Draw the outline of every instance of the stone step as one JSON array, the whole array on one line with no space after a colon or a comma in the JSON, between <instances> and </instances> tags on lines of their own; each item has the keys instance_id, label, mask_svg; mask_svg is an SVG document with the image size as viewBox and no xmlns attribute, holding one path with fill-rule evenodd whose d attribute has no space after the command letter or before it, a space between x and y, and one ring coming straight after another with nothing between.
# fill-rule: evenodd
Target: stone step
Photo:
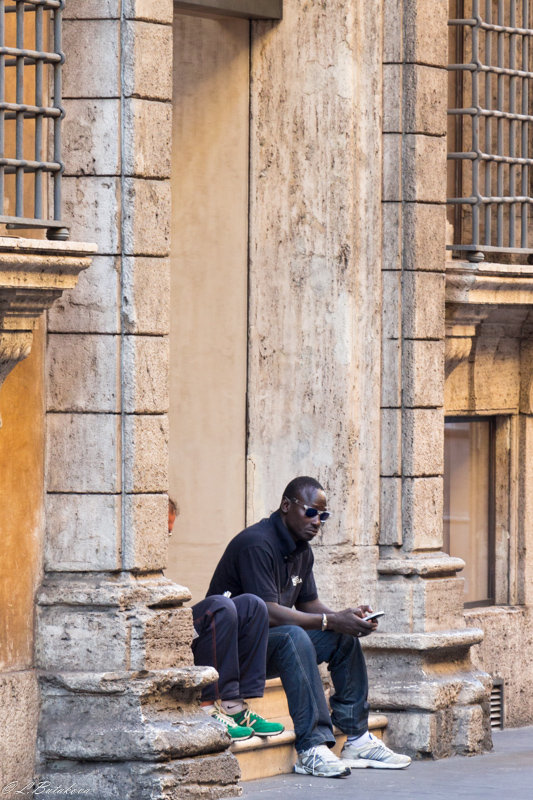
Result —
<instances>
[{"instance_id":1,"label":"stone step","mask_svg":"<svg viewBox=\"0 0 533 800\"><path fill-rule=\"evenodd\" d=\"M282 722L286 729L281 735L267 738L253 737L245 741L232 743L231 749L236 756L241 770L241 781L247 781L290 773L296 760L296 752L294 748L295 733L292 729L292 721L288 711L286 697L280 679L267 680L264 697L250 700L249 705L253 710L272 721ZM369 714L369 730L381 739L388 720L383 714ZM346 736L336 729L337 743L333 751L339 755Z\"/></svg>"}]
</instances>

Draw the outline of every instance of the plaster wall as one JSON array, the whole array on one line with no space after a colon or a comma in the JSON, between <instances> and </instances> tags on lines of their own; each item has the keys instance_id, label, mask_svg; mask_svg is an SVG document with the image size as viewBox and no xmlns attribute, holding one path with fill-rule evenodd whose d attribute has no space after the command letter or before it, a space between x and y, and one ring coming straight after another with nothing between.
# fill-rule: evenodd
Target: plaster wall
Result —
<instances>
[{"instance_id":1,"label":"plaster wall","mask_svg":"<svg viewBox=\"0 0 533 800\"><path fill-rule=\"evenodd\" d=\"M174 21L174 90L173 94L172 219L170 329L169 490L181 509L170 542L166 575L188 586L195 602L203 597L216 564L227 542L244 527L246 424L247 295L249 105L249 23L245 20L204 19L175 13Z\"/></svg>"},{"instance_id":2,"label":"plaster wall","mask_svg":"<svg viewBox=\"0 0 533 800\"><path fill-rule=\"evenodd\" d=\"M34 596L42 575L44 407L43 372L44 336L42 322L34 334L31 354L10 373L0 392L0 411L2 422L0 433L0 535L2 543L2 558L0 562L0 725L2 732L0 743L0 786L12 781L26 781L33 776L33 770L39 701L33 663L34 627Z\"/></svg>"}]
</instances>

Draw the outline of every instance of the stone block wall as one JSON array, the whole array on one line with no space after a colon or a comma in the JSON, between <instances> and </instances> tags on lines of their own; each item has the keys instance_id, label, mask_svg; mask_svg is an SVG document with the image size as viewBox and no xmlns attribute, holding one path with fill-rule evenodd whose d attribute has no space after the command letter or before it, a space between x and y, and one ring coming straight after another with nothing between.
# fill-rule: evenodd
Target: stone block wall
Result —
<instances>
[{"instance_id":1,"label":"stone block wall","mask_svg":"<svg viewBox=\"0 0 533 800\"><path fill-rule=\"evenodd\" d=\"M45 574L38 597L35 657L40 671L41 710L38 743L38 773L55 785L67 782L88 791L93 800L163 798L221 797L235 794L239 772L237 762L227 751L230 737L197 707L200 688L215 677L212 669L193 667L191 644L193 632L188 590L163 578L168 538L168 375L171 118L173 5L171 0L96 3L88 0L67 4L64 16L64 67L65 143L64 210L74 238L98 244L98 254L75 290L65 294L48 315L46 419L47 424Z\"/></svg>"}]
</instances>

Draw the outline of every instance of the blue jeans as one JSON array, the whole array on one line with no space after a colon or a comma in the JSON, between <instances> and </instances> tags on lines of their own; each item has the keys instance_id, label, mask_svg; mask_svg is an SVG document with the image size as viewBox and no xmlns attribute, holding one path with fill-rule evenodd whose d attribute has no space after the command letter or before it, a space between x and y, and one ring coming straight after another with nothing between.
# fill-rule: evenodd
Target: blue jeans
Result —
<instances>
[{"instance_id":1,"label":"blue jeans","mask_svg":"<svg viewBox=\"0 0 533 800\"><path fill-rule=\"evenodd\" d=\"M347 735L362 735L368 728L368 705L367 701L368 685L366 666L363 653L358 639L352 636L328 631L306 631L297 626L284 625L270 628L267 652L267 678L280 677L287 697L289 709L294 725L296 737L295 748L299 752L320 744L334 745L333 723ZM330 716L317 664L327 661L335 691L330 700L331 712Z\"/></svg>"}]
</instances>

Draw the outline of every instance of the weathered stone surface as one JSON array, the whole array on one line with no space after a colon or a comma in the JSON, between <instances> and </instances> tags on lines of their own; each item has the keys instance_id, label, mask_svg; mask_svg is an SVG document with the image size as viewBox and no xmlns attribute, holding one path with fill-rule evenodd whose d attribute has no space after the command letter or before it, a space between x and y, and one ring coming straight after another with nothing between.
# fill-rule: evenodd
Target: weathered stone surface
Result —
<instances>
[{"instance_id":1,"label":"weathered stone surface","mask_svg":"<svg viewBox=\"0 0 533 800\"><path fill-rule=\"evenodd\" d=\"M205 755L201 758L172 760L161 764L127 761L115 764L103 763L89 765L81 763L71 763L63 767L54 762L49 762L46 769L41 771L42 778L49 780L52 786L63 785L73 785L81 789L87 789L92 800L145 800L149 797L159 800L213 800L240 796L242 789L234 784L241 775L236 757L227 751L212 755Z\"/></svg>"},{"instance_id":2,"label":"weathered stone surface","mask_svg":"<svg viewBox=\"0 0 533 800\"><path fill-rule=\"evenodd\" d=\"M448 30L447 26L448 12L448 5L447 0L405 0L403 4L403 47L404 57L406 61L445 67L448 62Z\"/></svg>"},{"instance_id":3,"label":"weathered stone surface","mask_svg":"<svg viewBox=\"0 0 533 800\"><path fill-rule=\"evenodd\" d=\"M65 175L117 175L120 171L119 133L120 117L120 101L116 99L66 99L63 103L66 114L63 124L63 132L65 171Z\"/></svg>"},{"instance_id":4,"label":"weathered stone surface","mask_svg":"<svg viewBox=\"0 0 533 800\"><path fill-rule=\"evenodd\" d=\"M113 495L48 494L46 502L46 533L44 554L46 570L59 571L114 570L120 567L120 513L119 496Z\"/></svg>"},{"instance_id":5,"label":"weathered stone surface","mask_svg":"<svg viewBox=\"0 0 533 800\"><path fill-rule=\"evenodd\" d=\"M398 202L387 202L382 205L383 223L382 246L383 270L400 270L402 266L402 204Z\"/></svg>"},{"instance_id":6,"label":"weathered stone surface","mask_svg":"<svg viewBox=\"0 0 533 800\"><path fill-rule=\"evenodd\" d=\"M47 418L47 477L47 491L58 492L79 492L113 493L119 491L120 481L117 452L118 432L120 420L116 415L98 414L80 414L48 413Z\"/></svg>"},{"instance_id":7,"label":"weathered stone surface","mask_svg":"<svg viewBox=\"0 0 533 800\"><path fill-rule=\"evenodd\" d=\"M164 494L126 495L126 531L124 561L125 568L137 571L147 571L161 569L166 566L168 539L168 496Z\"/></svg>"},{"instance_id":8,"label":"weathered stone surface","mask_svg":"<svg viewBox=\"0 0 533 800\"><path fill-rule=\"evenodd\" d=\"M447 98L448 74L445 69L409 64L404 64L403 69L403 125L402 130L407 133L420 133L438 136L445 136L447 127Z\"/></svg>"},{"instance_id":9,"label":"weathered stone surface","mask_svg":"<svg viewBox=\"0 0 533 800\"><path fill-rule=\"evenodd\" d=\"M159 670L183 666L192 667L191 642L194 634L191 609L180 607L184 599L188 599L189 593L167 581L150 579L112 581L107 576L97 580L94 576L87 578L79 577L76 582L69 576L46 582L39 594L36 657L40 668L48 671L93 670L92 691L101 696L103 687L99 684L97 674L105 670L140 670L142 676L147 669ZM138 683L132 689L126 679L114 685L113 691L151 693L154 678L145 684ZM88 686L86 675L83 685Z\"/></svg>"},{"instance_id":10,"label":"weathered stone surface","mask_svg":"<svg viewBox=\"0 0 533 800\"><path fill-rule=\"evenodd\" d=\"M402 545L402 479L393 477L381 477L380 527L380 538L379 540L381 545Z\"/></svg>"},{"instance_id":11,"label":"weathered stone surface","mask_svg":"<svg viewBox=\"0 0 533 800\"><path fill-rule=\"evenodd\" d=\"M3 788L12 781L16 781L18 786L22 786L31 781L34 774L35 744L37 735L37 727L39 708L39 695L35 671L31 669L0 673L0 723L2 734L0 741L0 783Z\"/></svg>"},{"instance_id":12,"label":"weathered stone surface","mask_svg":"<svg viewBox=\"0 0 533 800\"><path fill-rule=\"evenodd\" d=\"M402 275L399 271L393 270L382 270L382 294L383 298L382 309L382 334L385 339L396 339L400 338L402 330L402 279Z\"/></svg>"},{"instance_id":13,"label":"weathered stone surface","mask_svg":"<svg viewBox=\"0 0 533 800\"><path fill-rule=\"evenodd\" d=\"M157 0L157 3L152 0L125 0L125 13L127 18L143 19L143 20L169 24L172 24L173 16L173 4L172 0Z\"/></svg>"},{"instance_id":14,"label":"weathered stone surface","mask_svg":"<svg viewBox=\"0 0 533 800\"><path fill-rule=\"evenodd\" d=\"M431 136L420 134L405 134L402 138L402 179L403 199L408 202L444 203L446 199L446 171L447 159L446 137ZM394 196L389 199L399 199ZM427 230L425 234L427 239Z\"/></svg>"},{"instance_id":15,"label":"weathered stone surface","mask_svg":"<svg viewBox=\"0 0 533 800\"><path fill-rule=\"evenodd\" d=\"M47 407L49 411L117 412L119 408L119 390L120 370L118 349L120 342L117 336L92 334L49 334L48 340L46 369L49 377L47 385Z\"/></svg>"},{"instance_id":16,"label":"weathered stone surface","mask_svg":"<svg viewBox=\"0 0 533 800\"><path fill-rule=\"evenodd\" d=\"M441 407L444 402L444 341L418 340L407 340L403 342L402 355L402 379L403 383L402 392L402 398L406 407Z\"/></svg>"},{"instance_id":17,"label":"weathered stone surface","mask_svg":"<svg viewBox=\"0 0 533 800\"><path fill-rule=\"evenodd\" d=\"M403 130L402 117L402 76L403 66L400 64L389 64L385 63L383 66L383 89L384 95L387 99L384 104L383 113L383 131L386 133L399 133Z\"/></svg>"},{"instance_id":18,"label":"weathered stone surface","mask_svg":"<svg viewBox=\"0 0 533 800\"><path fill-rule=\"evenodd\" d=\"M125 66L124 81L124 91L127 96L143 97L149 99L169 101L172 97L172 71L170 67L172 60L172 26L152 24L141 21L130 21L125 24L125 39L124 62Z\"/></svg>"},{"instance_id":19,"label":"weathered stone surface","mask_svg":"<svg viewBox=\"0 0 533 800\"><path fill-rule=\"evenodd\" d=\"M124 389L124 406L127 413L164 413L168 411L168 387L169 347L168 336L151 336L129 335L123 338L123 350L124 370L127 380Z\"/></svg>"},{"instance_id":20,"label":"weathered stone surface","mask_svg":"<svg viewBox=\"0 0 533 800\"><path fill-rule=\"evenodd\" d=\"M72 237L82 240L94 241L98 245L99 253L103 255L111 255L117 253L120 241L120 228L119 224L120 204L120 187L118 179L113 177L87 177L83 178L71 177L65 177L62 182L64 217L69 220L69 225Z\"/></svg>"},{"instance_id":21,"label":"weathered stone surface","mask_svg":"<svg viewBox=\"0 0 533 800\"><path fill-rule=\"evenodd\" d=\"M443 273L432 273L416 271L406 271L402 277L402 322L404 337L416 339L442 339L444 335L444 289L445 281Z\"/></svg>"},{"instance_id":22,"label":"weathered stone surface","mask_svg":"<svg viewBox=\"0 0 533 800\"><path fill-rule=\"evenodd\" d=\"M66 19L63 28L63 46L66 56L66 61L63 71L63 97L68 98L101 98L118 97L120 93L119 87L120 67L119 53L120 39L120 30L118 21L109 19L103 20L87 20L79 21ZM98 49L93 45L98 41Z\"/></svg>"},{"instance_id":23,"label":"weathered stone surface","mask_svg":"<svg viewBox=\"0 0 533 800\"><path fill-rule=\"evenodd\" d=\"M382 375L381 388L381 407L397 407L401 406L401 342L397 339L384 339L382 343L381 371Z\"/></svg>"},{"instance_id":24,"label":"weathered stone surface","mask_svg":"<svg viewBox=\"0 0 533 800\"><path fill-rule=\"evenodd\" d=\"M446 210L445 206L437 204L426 204L418 203L404 203L402 220L403 232L403 265L406 270L415 270L443 272L446 256L445 243L445 232ZM434 165L430 165L428 169L433 170ZM441 176L442 181L446 180Z\"/></svg>"},{"instance_id":25,"label":"weathered stone surface","mask_svg":"<svg viewBox=\"0 0 533 800\"><path fill-rule=\"evenodd\" d=\"M376 583L375 578L375 568L379 555L378 546L358 547L345 545L334 547L314 547L315 565L314 572L321 599L327 604L334 608L344 608L362 604L368 604L372 606L375 602ZM348 570L350 577L350 581L344 580Z\"/></svg>"},{"instance_id":26,"label":"weathered stone surface","mask_svg":"<svg viewBox=\"0 0 533 800\"><path fill-rule=\"evenodd\" d=\"M171 200L170 186L169 182L160 180L147 180L132 178L127 178L124 183L126 198L124 226L124 250L129 255L142 255L165 256L169 254L170 238L170 222Z\"/></svg>"},{"instance_id":27,"label":"weathered stone surface","mask_svg":"<svg viewBox=\"0 0 533 800\"><path fill-rule=\"evenodd\" d=\"M384 202L400 202L402 199L402 173L403 163L402 152L403 138L401 134L395 133L387 133L383 135L383 181L382 198Z\"/></svg>"},{"instance_id":28,"label":"weathered stone surface","mask_svg":"<svg viewBox=\"0 0 533 800\"><path fill-rule=\"evenodd\" d=\"M94 576L89 573L88 575L63 576L53 579L48 577L39 590L37 601L42 606L63 605L68 592L68 603L69 607L94 606L105 608L116 608L129 611L140 604L149 608L176 607L192 598L188 589L158 575L157 577L137 576L125 573L111 579L107 576Z\"/></svg>"},{"instance_id":29,"label":"weathered stone surface","mask_svg":"<svg viewBox=\"0 0 533 800\"><path fill-rule=\"evenodd\" d=\"M127 760L152 761L165 761L171 758L183 758L225 749L229 738L225 729L215 727L209 716L199 709L194 713L184 713L172 699L168 698L167 714L159 713L159 719L150 719L145 716L150 710L148 706L141 707L138 701L123 697L104 697L76 695L50 701L43 699L43 711L48 717L50 725L40 733L41 753L48 759L60 759L91 761L111 760L119 762ZM63 715L65 719L54 720L54 714Z\"/></svg>"},{"instance_id":30,"label":"weathered stone surface","mask_svg":"<svg viewBox=\"0 0 533 800\"><path fill-rule=\"evenodd\" d=\"M529 654L533 645L533 616L530 608L514 606L495 606L485 608L469 609L465 610L465 621L467 626L482 627L484 631L484 641L472 649L472 659L475 665L493 677L504 681L504 727L512 727L528 724L533 714L533 698L530 688L530 677Z\"/></svg>"},{"instance_id":31,"label":"weathered stone surface","mask_svg":"<svg viewBox=\"0 0 533 800\"><path fill-rule=\"evenodd\" d=\"M383 34L383 59L384 63L392 62L395 63L401 62L403 58L402 39L402 22L403 0L383 0L384 12L384 20L385 22Z\"/></svg>"},{"instance_id":32,"label":"weathered stone surface","mask_svg":"<svg viewBox=\"0 0 533 800\"><path fill-rule=\"evenodd\" d=\"M125 330L129 333L135 333L168 334L170 326L170 308L168 300L170 296L170 267L169 260L160 258L126 257L123 261L123 280L124 300L123 315Z\"/></svg>"},{"instance_id":33,"label":"weathered stone surface","mask_svg":"<svg viewBox=\"0 0 533 800\"><path fill-rule=\"evenodd\" d=\"M35 648L36 662L41 669L52 671L57 670L123 670L127 668L129 653L129 634L130 626L124 616L116 610L94 611L83 608L73 609L67 606L51 606L38 608L38 635Z\"/></svg>"},{"instance_id":34,"label":"weathered stone surface","mask_svg":"<svg viewBox=\"0 0 533 800\"><path fill-rule=\"evenodd\" d=\"M116 259L95 255L90 269L81 273L76 288L66 291L54 304L48 313L48 332L75 332L118 333L120 329L119 324L119 282Z\"/></svg>"},{"instance_id":35,"label":"weathered stone surface","mask_svg":"<svg viewBox=\"0 0 533 800\"><path fill-rule=\"evenodd\" d=\"M154 670L167 669L172 667L191 666L193 662L191 643L194 633L192 614L190 608L169 609L161 609L154 613L145 622L139 633L140 646L138 655L138 662L145 668ZM132 636L132 666L135 667L135 642Z\"/></svg>"},{"instance_id":36,"label":"weathered stone surface","mask_svg":"<svg viewBox=\"0 0 533 800\"><path fill-rule=\"evenodd\" d=\"M172 104L134 98L130 98L125 105L125 140L124 144L125 152L125 160L124 167L126 175L131 176L150 178L170 178L171 158Z\"/></svg>"},{"instance_id":37,"label":"weathered stone surface","mask_svg":"<svg viewBox=\"0 0 533 800\"><path fill-rule=\"evenodd\" d=\"M153 493L166 492L168 488L168 420L166 415L148 416L142 415L127 415L125 426L125 488L128 493L145 492Z\"/></svg>"},{"instance_id":38,"label":"weathered stone surface","mask_svg":"<svg viewBox=\"0 0 533 800\"><path fill-rule=\"evenodd\" d=\"M402 415L402 464L403 474L409 476L432 476L442 474L444 466L443 414L442 409L412 409L404 408Z\"/></svg>"},{"instance_id":39,"label":"weathered stone surface","mask_svg":"<svg viewBox=\"0 0 533 800\"><path fill-rule=\"evenodd\" d=\"M402 413L401 409L397 409L383 408L381 416L381 476L397 476L401 475L402 461Z\"/></svg>"},{"instance_id":40,"label":"weathered stone surface","mask_svg":"<svg viewBox=\"0 0 533 800\"><path fill-rule=\"evenodd\" d=\"M381 7L330 0L327 5L299 1L285 5L282 25L259 24L252 27L252 74L251 113L254 124L250 164L250 302L249 381L255 388L249 400L248 507L254 518L262 515L278 494L281 482L321 466L318 477L352 514L341 512L332 524L340 533L353 528L373 542L378 537L379 487L374 478L379 472L379 382L376 369L379 362L381 208L379 188L381 179ZM345 408L342 420L331 415L331 408ZM319 305L328 311L321 315L308 312ZM330 419L332 424L316 426L319 419ZM284 408L280 414L279 398L284 397ZM356 167L363 156L365 169ZM292 420L299 419L297 433Z\"/></svg>"},{"instance_id":41,"label":"weathered stone surface","mask_svg":"<svg viewBox=\"0 0 533 800\"><path fill-rule=\"evenodd\" d=\"M118 18L120 15L119 4L119 0L76 0L76 3L67 3L63 15L64 19L95 19Z\"/></svg>"},{"instance_id":42,"label":"weathered stone surface","mask_svg":"<svg viewBox=\"0 0 533 800\"><path fill-rule=\"evenodd\" d=\"M442 526L443 492L442 477L427 477L425 478L408 478L404 479L402 490L403 504L403 534L404 546L410 550L437 549L442 548Z\"/></svg>"}]
</instances>

